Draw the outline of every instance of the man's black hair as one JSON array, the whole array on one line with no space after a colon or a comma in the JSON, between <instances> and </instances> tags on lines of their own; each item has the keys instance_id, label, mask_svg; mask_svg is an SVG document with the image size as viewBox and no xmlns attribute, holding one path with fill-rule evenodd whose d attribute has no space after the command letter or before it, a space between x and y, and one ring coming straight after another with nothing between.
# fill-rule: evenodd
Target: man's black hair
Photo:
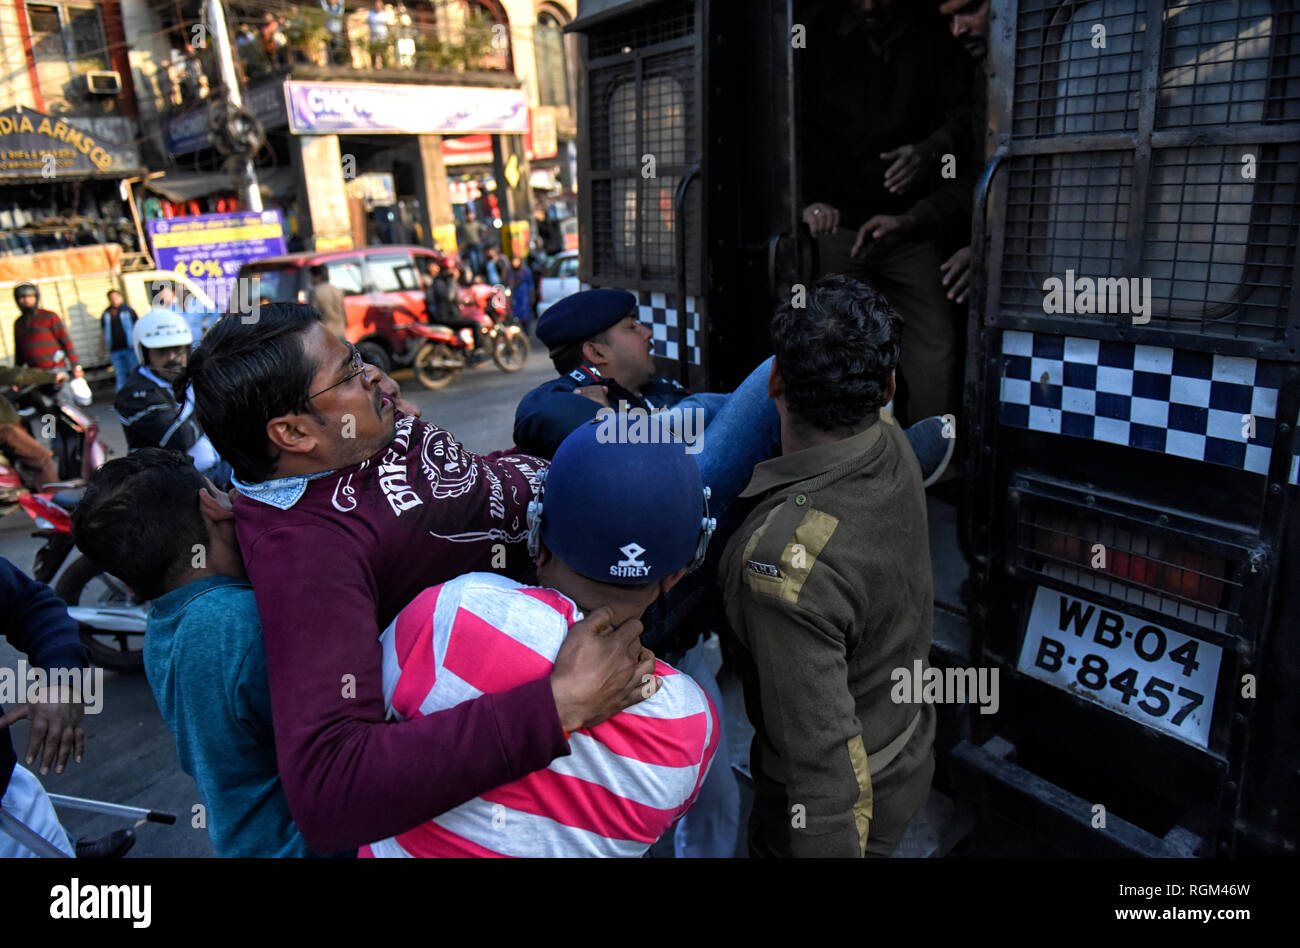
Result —
<instances>
[{"instance_id":1,"label":"man's black hair","mask_svg":"<svg viewBox=\"0 0 1300 948\"><path fill-rule=\"evenodd\" d=\"M902 319L879 292L863 282L834 273L817 282L807 293L806 307L798 308L788 301L780 306L771 321L770 334L787 406L796 419L817 430L830 432L858 426L869 413L886 405L890 377L899 360Z\"/></svg>"},{"instance_id":2,"label":"man's black hair","mask_svg":"<svg viewBox=\"0 0 1300 948\"><path fill-rule=\"evenodd\" d=\"M309 269L309 273L312 278L317 278L329 283L329 272L328 267L322 264L314 264Z\"/></svg>"},{"instance_id":3,"label":"man's black hair","mask_svg":"<svg viewBox=\"0 0 1300 948\"><path fill-rule=\"evenodd\" d=\"M595 342L602 345L608 345L608 329L602 331L586 339L563 344L552 349L549 354L555 368L562 375L566 375L587 361L583 348L586 342Z\"/></svg>"},{"instance_id":4,"label":"man's black hair","mask_svg":"<svg viewBox=\"0 0 1300 948\"><path fill-rule=\"evenodd\" d=\"M171 582L189 571L195 555L195 545L209 542L197 495L206 482L187 454L160 448L142 448L124 457L108 461L92 475L85 493L72 512L73 535L78 548L96 565L125 583L142 599L154 599L166 592Z\"/></svg>"},{"instance_id":5,"label":"man's black hair","mask_svg":"<svg viewBox=\"0 0 1300 948\"><path fill-rule=\"evenodd\" d=\"M311 306L295 303L262 303L254 318L233 314L223 317L208 332L190 357L188 367L175 384L176 393L182 393L186 385L193 385L197 419L221 457L230 463L238 479L255 484L273 478L278 454L272 450L265 427L272 418L304 410L319 418L308 402L310 385L319 366L304 353L305 334L321 317Z\"/></svg>"}]
</instances>

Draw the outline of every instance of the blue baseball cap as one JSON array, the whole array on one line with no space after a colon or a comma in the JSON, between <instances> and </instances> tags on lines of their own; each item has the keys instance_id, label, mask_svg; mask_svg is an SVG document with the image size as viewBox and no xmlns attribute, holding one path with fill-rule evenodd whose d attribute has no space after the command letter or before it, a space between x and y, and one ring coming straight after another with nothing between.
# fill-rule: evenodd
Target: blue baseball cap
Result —
<instances>
[{"instance_id":1,"label":"blue baseball cap","mask_svg":"<svg viewBox=\"0 0 1300 948\"><path fill-rule=\"evenodd\" d=\"M560 445L545 477L540 508L530 511L530 522L540 519L540 540L556 556L577 573L595 581L615 585L639 585L659 581L701 558L714 523L706 517L706 493L695 458L687 454L683 442L630 443L604 439L609 429L597 420L577 427Z\"/></svg>"},{"instance_id":2,"label":"blue baseball cap","mask_svg":"<svg viewBox=\"0 0 1300 948\"><path fill-rule=\"evenodd\" d=\"M573 294L552 305L541 318L536 328L537 338L550 349L587 339L598 334L628 316L637 314L637 297L629 291L614 289L592 289Z\"/></svg>"}]
</instances>

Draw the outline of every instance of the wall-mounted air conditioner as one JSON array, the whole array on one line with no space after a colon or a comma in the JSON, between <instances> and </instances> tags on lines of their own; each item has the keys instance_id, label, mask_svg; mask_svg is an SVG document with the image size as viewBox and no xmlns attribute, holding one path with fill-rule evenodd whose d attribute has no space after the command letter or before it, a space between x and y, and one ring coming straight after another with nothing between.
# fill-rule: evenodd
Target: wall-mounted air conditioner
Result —
<instances>
[{"instance_id":1,"label":"wall-mounted air conditioner","mask_svg":"<svg viewBox=\"0 0 1300 948\"><path fill-rule=\"evenodd\" d=\"M90 71L84 74L87 90L91 95L116 95L121 93L122 87L120 74L116 71L102 71Z\"/></svg>"}]
</instances>

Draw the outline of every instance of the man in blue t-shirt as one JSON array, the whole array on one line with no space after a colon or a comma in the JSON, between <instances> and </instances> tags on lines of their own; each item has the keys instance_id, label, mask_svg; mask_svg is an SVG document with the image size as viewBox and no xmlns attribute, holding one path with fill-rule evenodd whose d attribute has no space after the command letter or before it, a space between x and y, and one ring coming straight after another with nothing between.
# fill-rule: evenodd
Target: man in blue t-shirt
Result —
<instances>
[{"instance_id":1,"label":"man in blue t-shirt","mask_svg":"<svg viewBox=\"0 0 1300 948\"><path fill-rule=\"evenodd\" d=\"M232 857L311 856L292 819L278 773L260 622L237 542L229 499L192 466L189 457L158 448L143 448L99 468L73 515L74 534L80 551L154 604L145 633L144 667L160 711L173 734L182 768L195 778L207 809L208 830L217 855Z\"/></svg>"}]
</instances>

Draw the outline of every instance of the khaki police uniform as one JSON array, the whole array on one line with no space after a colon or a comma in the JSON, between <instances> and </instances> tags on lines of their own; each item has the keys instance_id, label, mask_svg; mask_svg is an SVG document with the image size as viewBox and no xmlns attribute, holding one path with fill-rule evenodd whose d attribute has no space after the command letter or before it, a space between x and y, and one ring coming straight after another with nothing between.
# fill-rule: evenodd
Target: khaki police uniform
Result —
<instances>
[{"instance_id":1,"label":"khaki police uniform","mask_svg":"<svg viewBox=\"0 0 1300 948\"><path fill-rule=\"evenodd\" d=\"M720 575L729 622L736 636L747 711L755 730L750 761L758 794L749 826L752 856L836 856L889 855L926 800L933 772L934 706L893 703L891 672L902 667L911 676L916 659L927 665L931 641L933 600L926 509L918 463L901 429L887 416L873 415L868 428L854 436L759 463L742 497L756 498L756 506L725 548Z\"/></svg>"}]
</instances>

